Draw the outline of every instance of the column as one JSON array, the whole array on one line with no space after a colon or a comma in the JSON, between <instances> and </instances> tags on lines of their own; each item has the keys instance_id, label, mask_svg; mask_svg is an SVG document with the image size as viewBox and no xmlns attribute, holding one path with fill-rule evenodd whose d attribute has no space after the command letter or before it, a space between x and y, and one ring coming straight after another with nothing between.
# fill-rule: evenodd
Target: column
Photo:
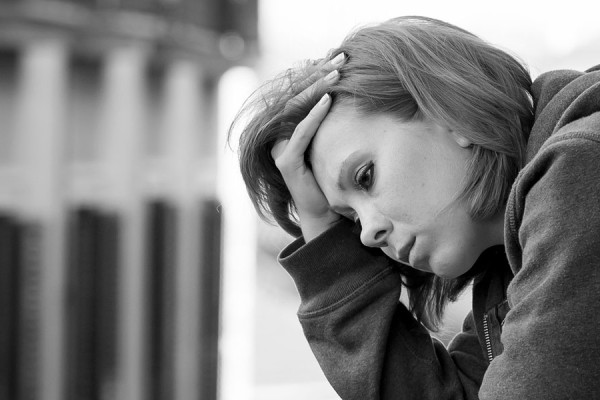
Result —
<instances>
[{"instance_id":1,"label":"column","mask_svg":"<svg viewBox=\"0 0 600 400\"><path fill-rule=\"evenodd\" d=\"M62 337L64 274L64 215L62 204L65 117L66 69L66 48L59 39L38 39L34 42L28 43L22 48L20 76L17 99L16 122L16 163L18 167L19 197L18 211L30 226L24 251L26 284L31 286L24 294L25 331L21 339L26 342L21 357L23 371L21 388L25 399L42 398L46 400L60 400L63 380L63 346Z\"/></svg>"},{"instance_id":2,"label":"column","mask_svg":"<svg viewBox=\"0 0 600 400\"><path fill-rule=\"evenodd\" d=\"M165 145L164 154L169 182L167 196L177 207L177 241L175 333L176 337L174 350L175 370L174 380L175 400L198 400L199 382L198 377L200 365L199 354L200 337L199 330L199 321L201 296L199 288L200 270L197 251L199 234L197 200L193 182L194 170L194 154L201 125L203 111L200 99L201 81L201 72L196 61L180 58L174 58L169 62L165 72L164 101L164 110L161 136Z\"/></svg>"},{"instance_id":3,"label":"column","mask_svg":"<svg viewBox=\"0 0 600 400\"><path fill-rule=\"evenodd\" d=\"M122 216L122 233L119 281L119 317L118 374L120 381L117 390L119 400L143 400L145 384L143 372L143 318L146 306L143 300L144 281L143 252L144 227L140 188L140 168L141 138L143 133L144 73L147 55L146 49L138 45L123 45L112 49L106 53L100 114L101 159L103 174L107 181L104 200Z\"/></svg>"}]
</instances>

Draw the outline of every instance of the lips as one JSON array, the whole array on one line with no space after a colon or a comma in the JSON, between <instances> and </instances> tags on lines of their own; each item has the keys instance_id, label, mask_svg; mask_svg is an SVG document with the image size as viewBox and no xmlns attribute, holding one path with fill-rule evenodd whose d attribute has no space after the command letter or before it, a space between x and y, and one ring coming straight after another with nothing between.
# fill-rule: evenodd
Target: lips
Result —
<instances>
[{"instance_id":1,"label":"lips","mask_svg":"<svg viewBox=\"0 0 600 400\"><path fill-rule=\"evenodd\" d=\"M401 262L408 264L409 264L409 260L410 252L416 240L416 237L412 237L411 240L410 240L401 247L396 254L396 259Z\"/></svg>"}]
</instances>

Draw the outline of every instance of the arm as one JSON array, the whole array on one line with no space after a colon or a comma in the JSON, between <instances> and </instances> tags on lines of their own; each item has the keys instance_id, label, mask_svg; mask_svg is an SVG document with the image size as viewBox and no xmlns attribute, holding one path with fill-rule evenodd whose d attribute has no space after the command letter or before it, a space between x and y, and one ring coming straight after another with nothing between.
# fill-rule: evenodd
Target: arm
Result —
<instances>
[{"instance_id":1,"label":"arm","mask_svg":"<svg viewBox=\"0 0 600 400\"><path fill-rule=\"evenodd\" d=\"M471 318L467 318L464 333L455 338L448 351L419 324L399 301L401 282L400 274L380 250L362 246L358 237L351 232L351 222L343 220L307 244L300 238L281 253L280 262L294 278L301 298L301 304L298 315L312 349L330 383L343 399L475 399L486 366Z\"/></svg>"},{"instance_id":2,"label":"arm","mask_svg":"<svg viewBox=\"0 0 600 400\"><path fill-rule=\"evenodd\" d=\"M451 354L425 330L399 301L401 282L400 274L381 250L363 247L357 235L351 233L351 223L333 212L305 160L305 153L321 122L329 110L331 99L326 94L322 99L297 126L289 140L281 140L272 148L271 155L293 199L303 236L281 253L281 262L295 280L302 302L298 315L310 344L327 377L343 399L474 399L486 366L481 349L472 328L461 340L455 341L455 352ZM332 72L297 96L322 94L332 82L338 79L338 74Z\"/></svg>"},{"instance_id":3,"label":"arm","mask_svg":"<svg viewBox=\"0 0 600 400\"><path fill-rule=\"evenodd\" d=\"M511 309L505 320L502 338L505 352L491 363L484 380L480 394L482 399L583 399L600 398L600 340L598 334L600 303L600 147L597 134L566 133L550 139L520 177L509 201L509 209L515 212L508 215L507 248L511 263L517 272L507 292Z\"/></svg>"}]
</instances>

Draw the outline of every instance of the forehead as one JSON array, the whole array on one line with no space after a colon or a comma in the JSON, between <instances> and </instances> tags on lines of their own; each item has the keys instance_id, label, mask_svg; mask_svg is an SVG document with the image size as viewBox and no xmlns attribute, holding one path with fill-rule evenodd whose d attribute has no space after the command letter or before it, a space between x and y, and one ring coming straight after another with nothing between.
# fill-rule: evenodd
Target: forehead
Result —
<instances>
[{"instance_id":1,"label":"forehead","mask_svg":"<svg viewBox=\"0 0 600 400\"><path fill-rule=\"evenodd\" d=\"M331 201L338 190L337 182L340 172L346 168L347 160L362 157L377 153L381 142L379 133L390 128L388 118L376 115L368 116L358 112L350 106L340 106L330 111L319 127L312 144L311 159L313 173L319 185L327 197Z\"/></svg>"},{"instance_id":2,"label":"forehead","mask_svg":"<svg viewBox=\"0 0 600 400\"><path fill-rule=\"evenodd\" d=\"M321 124L316 134L312 144L311 155L313 165L331 165L343 161L344 156L355 149L363 147L373 140L373 129L374 117L363 115L350 106L338 106L327 115Z\"/></svg>"}]
</instances>

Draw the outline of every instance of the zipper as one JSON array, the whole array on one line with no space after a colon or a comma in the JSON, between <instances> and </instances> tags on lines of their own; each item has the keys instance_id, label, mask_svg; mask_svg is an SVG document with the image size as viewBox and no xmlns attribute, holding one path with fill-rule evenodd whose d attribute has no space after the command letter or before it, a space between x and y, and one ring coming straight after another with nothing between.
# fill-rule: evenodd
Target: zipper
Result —
<instances>
[{"instance_id":1,"label":"zipper","mask_svg":"<svg viewBox=\"0 0 600 400\"><path fill-rule=\"evenodd\" d=\"M488 324L488 315L484 313L483 320L483 327L485 339L486 348L488 357L488 361L490 362L494 359L493 355L490 336Z\"/></svg>"}]
</instances>

